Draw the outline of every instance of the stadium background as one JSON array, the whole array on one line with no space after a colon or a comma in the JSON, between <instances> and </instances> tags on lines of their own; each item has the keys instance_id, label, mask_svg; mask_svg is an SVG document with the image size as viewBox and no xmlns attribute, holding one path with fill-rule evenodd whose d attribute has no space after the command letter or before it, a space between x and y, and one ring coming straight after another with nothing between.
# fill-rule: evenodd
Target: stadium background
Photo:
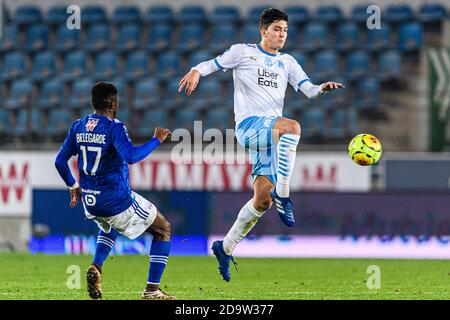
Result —
<instances>
[{"instance_id":1,"label":"stadium background","mask_svg":"<svg viewBox=\"0 0 450 320\"><path fill-rule=\"evenodd\" d=\"M368 4L352 1L279 1L275 5L289 13L289 35L285 51L296 57L314 82L331 80L344 82L348 89L330 94L319 100L309 100L288 88L284 114L300 121L303 131L292 187L298 223L294 229L284 228L272 208L236 250L237 256L450 258L448 238L450 162L447 151L446 119L449 100L450 65L447 49L450 41L448 4L433 6L435 1L371 1L381 7L382 29L369 31L366 26ZM17 1L3 1L2 36L0 44L0 245L2 250L87 254L95 249L96 225L83 218L81 207L69 211L68 193L53 167L53 160L72 120L90 111L90 86L99 79L113 82L119 87L121 110L118 116L127 126L134 141L138 144L151 136L156 125L193 130L193 120L203 120L203 128L233 128L231 72L217 73L203 79L196 93L189 99L177 92L179 78L195 63L213 57L236 42L259 42L257 20L262 9L268 6L258 1ZM144 161L130 168L132 187L153 201L172 223L174 238L173 255L207 255L211 241L227 232L240 208L251 195L250 165L175 165L169 160L174 143L168 143ZM356 167L346 156L346 145L352 136L361 132L370 132L380 138L384 147L382 162L371 168ZM114 250L116 254L135 253L147 254L150 238L141 238L137 243L119 239ZM67 6L72 4L81 6L81 30L69 30L66 26Z\"/></svg>"}]
</instances>

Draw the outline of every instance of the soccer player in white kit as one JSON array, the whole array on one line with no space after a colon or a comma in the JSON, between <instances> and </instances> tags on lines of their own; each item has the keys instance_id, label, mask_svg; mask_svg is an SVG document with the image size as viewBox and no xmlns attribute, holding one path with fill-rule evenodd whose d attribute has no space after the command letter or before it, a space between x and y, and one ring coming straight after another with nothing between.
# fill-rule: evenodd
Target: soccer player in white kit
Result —
<instances>
[{"instance_id":1,"label":"soccer player in white kit","mask_svg":"<svg viewBox=\"0 0 450 320\"><path fill-rule=\"evenodd\" d=\"M295 90L299 90L309 98L317 97L337 88L345 88L341 83L327 82L317 86L312 83L299 64L292 56L278 51L284 46L287 36L288 16L278 9L268 8L261 13L259 23L261 42L257 44L236 44L215 59L203 62L194 67L180 80L179 93L185 88L186 95L190 96L197 86L201 76L206 76L218 70L233 69L234 91L234 108L236 127L236 136L239 143L250 151L252 159L252 171L254 190L254 195L239 212L237 219L223 240L214 242L212 248L219 263L219 271L225 281L230 281L229 265L233 258L232 253L237 244L246 236L260 218L271 206L273 200L280 218L288 226L292 227L295 223L289 192L289 184L296 156L296 149L300 139L301 129L300 124L295 120L282 117L283 105L287 83L291 84Z\"/></svg>"}]
</instances>

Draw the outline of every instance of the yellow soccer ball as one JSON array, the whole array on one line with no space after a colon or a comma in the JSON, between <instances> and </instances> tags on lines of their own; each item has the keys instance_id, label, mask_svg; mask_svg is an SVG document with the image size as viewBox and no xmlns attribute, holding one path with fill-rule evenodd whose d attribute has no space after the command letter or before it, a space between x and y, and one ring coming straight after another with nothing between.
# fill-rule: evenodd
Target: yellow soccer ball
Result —
<instances>
[{"instance_id":1,"label":"yellow soccer ball","mask_svg":"<svg viewBox=\"0 0 450 320\"><path fill-rule=\"evenodd\" d=\"M359 165L364 166L372 165L376 163L380 158L382 154L382 146L379 140L374 136L370 134L359 134L350 141L348 148L349 155L353 162Z\"/></svg>"}]
</instances>

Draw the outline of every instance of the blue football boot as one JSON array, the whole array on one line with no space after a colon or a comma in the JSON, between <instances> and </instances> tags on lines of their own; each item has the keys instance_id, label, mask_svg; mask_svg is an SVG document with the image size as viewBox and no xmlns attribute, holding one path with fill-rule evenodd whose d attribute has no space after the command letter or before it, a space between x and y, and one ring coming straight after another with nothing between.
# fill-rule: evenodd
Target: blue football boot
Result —
<instances>
[{"instance_id":1,"label":"blue football boot","mask_svg":"<svg viewBox=\"0 0 450 320\"><path fill-rule=\"evenodd\" d=\"M282 222L288 226L289 227L291 227L295 225L295 220L293 212L293 206L291 201L289 197L283 198L285 197L281 197L276 194L275 187L270 193L276 206L277 211Z\"/></svg>"},{"instance_id":2,"label":"blue football boot","mask_svg":"<svg viewBox=\"0 0 450 320\"><path fill-rule=\"evenodd\" d=\"M229 282L230 280L230 272L229 267L230 261L232 261L237 271L236 264L238 263L234 262L233 256L229 255L227 255L223 249L223 241L215 241L212 246L212 248L213 252L216 257L219 264L219 271L225 281Z\"/></svg>"}]
</instances>

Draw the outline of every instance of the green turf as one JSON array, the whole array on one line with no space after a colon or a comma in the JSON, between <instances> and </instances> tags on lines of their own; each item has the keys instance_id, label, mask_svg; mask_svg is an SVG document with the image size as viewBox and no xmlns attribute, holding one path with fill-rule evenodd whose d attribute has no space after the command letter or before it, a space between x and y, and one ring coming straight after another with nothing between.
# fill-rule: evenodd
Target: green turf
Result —
<instances>
[{"instance_id":1,"label":"green turf","mask_svg":"<svg viewBox=\"0 0 450 320\"><path fill-rule=\"evenodd\" d=\"M249 299L450 299L450 262L434 260L377 260L349 259L261 259L237 258L238 272L231 270L232 281L228 284L222 280L218 273L215 259L211 257L171 257L162 281L162 289L180 299L212 299L216 300ZM87 299L84 271L91 261L91 257L85 256L40 255L1 253L0 258L1 279L0 284L0 299ZM104 266L103 279L104 299L138 299L147 279L148 256L113 256L108 259ZM372 290L367 289L367 268L371 265L379 265L381 272L381 288ZM66 283L69 276L66 269L72 265L79 266L81 271L81 289L68 289Z\"/></svg>"}]
</instances>

